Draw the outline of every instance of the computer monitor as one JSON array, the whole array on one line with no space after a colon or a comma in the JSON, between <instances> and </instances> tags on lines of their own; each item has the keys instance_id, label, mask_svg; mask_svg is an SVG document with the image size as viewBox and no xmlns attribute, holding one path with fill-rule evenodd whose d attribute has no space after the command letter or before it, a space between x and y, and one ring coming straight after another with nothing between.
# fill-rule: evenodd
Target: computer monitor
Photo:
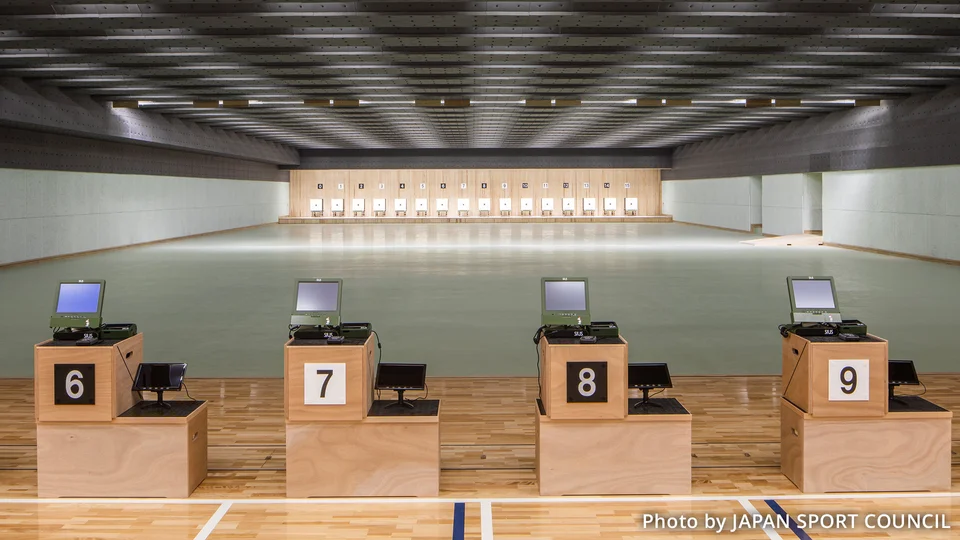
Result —
<instances>
[{"instance_id":1,"label":"computer monitor","mask_svg":"<svg viewBox=\"0 0 960 540\"><path fill-rule=\"evenodd\" d=\"M838 323L842 322L839 305L833 278L828 276L820 277L787 277L788 290L791 306L792 323Z\"/></svg>"},{"instance_id":2,"label":"computer monitor","mask_svg":"<svg viewBox=\"0 0 960 540\"><path fill-rule=\"evenodd\" d=\"M672 380L666 363L632 363L628 365L628 387L642 389L642 397L641 401L634 404L635 408L646 406L655 406L659 407L660 405L649 401L649 390L660 388L673 388Z\"/></svg>"},{"instance_id":3,"label":"computer monitor","mask_svg":"<svg viewBox=\"0 0 960 540\"><path fill-rule=\"evenodd\" d=\"M105 280L74 280L76 281L59 281L53 314L50 319L50 328L99 328L103 322L101 317L105 286Z\"/></svg>"},{"instance_id":4,"label":"computer monitor","mask_svg":"<svg viewBox=\"0 0 960 540\"><path fill-rule=\"evenodd\" d=\"M888 377L889 399L900 401L895 397L894 390L896 386L905 385L921 385L913 360L888 360Z\"/></svg>"},{"instance_id":5,"label":"computer monitor","mask_svg":"<svg viewBox=\"0 0 960 540\"><path fill-rule=\"evenodd\" d=\"M291 325L300 326L340 326L340 308L342 284L342 279L314 278L296 280L293 312L291 318Z\"/></svg>"},{"instance_id":6,"label":"computer monitor","mask_svg":"<svg viewBox=\"0 0 960 540\"><path fill-rule=\"evenodd\" d=\"M541 325L546 326L588 326L591 322L589 304L589 295L587 278L542 278L542 310Z\"/></svg>"},{"instance_id":7,"label":"computer monitor","mask_svg":"<svg viewBox=\"0 0 960 540\"><path fill-rule=\"evenodd\" d=\"M163 402L163 391L179 391L182 387L185 372L187 367L185 363L141 363L138 367L133 387L134 391L142 392L147 391L157 393L157 402L149 405L170 408L169 404Z\"/></svg>"},{"instance_id":8,"label":"computer monitor","mask_svg":"<svg viewBox=\"0 0 960 540\"><path fill-rule=\"evenodd\" d=\"M404 400L404 392L408 390L425 390L426 364L380 363L377 369L375 384L375 390L390 390L398 392L398 401L387 406L388 407L396 406L414 408L413 404Z\"/></svg>"}]
</instances>

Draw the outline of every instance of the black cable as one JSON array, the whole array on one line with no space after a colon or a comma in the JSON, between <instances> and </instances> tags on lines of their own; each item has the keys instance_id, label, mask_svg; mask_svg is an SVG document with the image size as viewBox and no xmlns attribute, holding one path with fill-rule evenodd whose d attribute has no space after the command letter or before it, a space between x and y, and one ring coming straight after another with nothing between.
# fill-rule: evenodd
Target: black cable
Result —
<instances>
[{"instance_id":1,"label":"black cable","mask_svg":"<svg viewBox=\"0 0 960 540\"><path fill-rule=\"evenodd\" d=\"M190 395L189 391L185 382L181 383L188 398L192 400L193 401L199 401Z\"/></svg>"},{"instance_id":2,"label":"black cable","mask_svg":"<svg viewBox=\"0 0 960 540\"><path fill-rule=\"evenodd\" d=\"M416 400L414 401L424 400L428 398L429 396L429 390L428 385L425 381L424 385L425 393L426 391L425 395L414 399Z\"/></svg>"},{"instance_id":3,"label":"black cable","mask_svg":"<svg viewBox=\"0 0 960 540\"><path fill-rule=\"evenodd\" d=\"M539 344L540 341L543 337L546 326L542 326L536 330L533 340L536 346L537 364L536 362L537 370L538 396L538 399L542 399L541 367Z\"/></svg>"},{"instance_id":4,"label":"black cable","mask_svg":"<svg viewBox=\"0 0 960 540\"><path fill-rule=\"evenodd\" d=\"M371 333L373 333L376 338L378 351L377 372L378 372L380 364L382 361L382 345L378 333L374 330L371 329ZM381 397L381 391L378 389L376 389L376 400L380 401Z\"/></svg>"}]
</instances>

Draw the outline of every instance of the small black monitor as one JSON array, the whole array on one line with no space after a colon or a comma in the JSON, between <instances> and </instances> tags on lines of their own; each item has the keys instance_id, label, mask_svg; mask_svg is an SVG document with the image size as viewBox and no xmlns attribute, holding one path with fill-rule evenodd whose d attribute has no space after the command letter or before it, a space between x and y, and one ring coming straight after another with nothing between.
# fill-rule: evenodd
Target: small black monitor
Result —
<instances>
[{"instance_id":1,"label":"small black monitor","mask_svg":"<svg viewBox=\"0 0 960 540\"><path fill-rule=\"evenodd\" d=\"M916 369L913 361L909 360L888 360L888 384L895 386L904 385L919 385L920 383Z\"/></svg>"},{"instance_id":2,"label":"small black monitor","mask_svg":"<svg viewBox=\"0 0 960 540\"><path fill-rule=\"evenodd\" d=\"M666 363L633 363L628 365L628 387L641 389L672 388L672 380Z\"/></svg>"},{"instance_id":3,"label":"small black monitor","mask_svg":"<svg viewBox=\"0 0 960 540\"><path fill-rule=\"evenodd\" d=\"M649 390L663 388L673 388L672 380L666 363L632 363L628 365L628 387L642 389L642 400L633 405L636 408L646 406L658 406L660 405L649 401Z\"/></svg>"},{"instance_id":4,"label":"small black monitor","mask_svg":"<svg viewBox=\"0 0 960 540\"><path fill-rule=\"evenodd\" d=\"M375 390L390 390L398 392L398 401L387 406L397 406L409 408L414 408L413 404L404 400L403 396L405 391L412 390L425 390L426 364L383 363L378 365L375 383Z\"/></svg>"},{"instance_id":5,"label":"small black monitor","mask_svg":"<svg viewBox=\"0 0 960 540\"><path fill-rule=\"evenodd\" d=\"M181 390L186 369L186 363L141 363L138 367L132 390L141 392L146 391L158 393L158 401L152 405L169 408L169 404L163 403L163 391L177 391Z\"/></svg>"},{"instance_id":6,"label":"small black monitor","mask_svg":"<svg viewBox=\"0 0 960 540\"><path fill-rule=\"evenodd\" d=\"M921 385L913 360L888 360L888 399L902 403L905 402L895 396L895 387L902 385Z\"/></svg>"}]
</instances>

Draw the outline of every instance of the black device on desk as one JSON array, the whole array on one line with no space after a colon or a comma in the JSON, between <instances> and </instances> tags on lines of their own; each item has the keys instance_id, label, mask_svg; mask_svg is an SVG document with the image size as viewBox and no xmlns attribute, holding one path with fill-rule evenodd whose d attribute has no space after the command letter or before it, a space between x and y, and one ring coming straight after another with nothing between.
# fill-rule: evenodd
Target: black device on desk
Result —
<instances>
[{"instance_id":1,"label":"black device on desk","mask_svg":"<svg viewBox=\"0 0 960 540\"><path fill-rule=\"evenodd\" d=\"M114 340L122 340L127 339L136 335L138 331L136 323L115 323L113 324L104 324L101 329L101 336L103 339Z\"/></svg>"},{"instance_id":2,"label":"black device on desk","mask_svg":"<svg viewBox=\"0 0 960 540\"><path fill-rule=\"evenodd\" d=\"M588 327L589 335L599 338L610 337L614 338L619 337L619 329L616 322L610 321L593 321Z\"/></svg>"},{"instance_id":3,"label":"black device on desk","mask_svg":"<svg viewBox=\"0 0 960 540\"><path fill-rule=\"evenodd\" d=\"M291 336L297 340L326 340L332 337L340 336L340 331L338 327L316 326L291 327Z\"/></svg>"},{"instance_id":4,"label":"black device on desk","mask_svg":"<svg viewBox=\"0 0 960 540\"><path fill-rule=\"evenodd\" d=\"M138 367L133 387L134 391L142 392L147 391L157 393L158 400L142 407L149 407L170 408L170 405L163 402L163 391L177 391L181 390L186 369L186 363L141 363Z\"/></svg>"},{"instance_id":5,"label":"black device on desk","mask_svg":"<svg viewBox=\"0 0 960 540\"><path fill-rule=\"evenodd\" d=\"M888 375L889 399L895 401L904 402L895 396L895 387L902 385L921 385L913 360L888 360Z\"/></svg>"},{"instance_id":6,"label":"black device on desk","mask_svg":"<svg viewBox=\"0 0 960 540\"><path fill-rule=\"evenodd\" d=\"M398 406L413 409L414 405L408 401L404 401L404 392L410 390L425 390L426 364L380 363L377 369L375 384L375 390L389 390L398 392L398 401L386 407Z\"/></svg>"},{"instance_id":7,"label":"black device on desk","mask_svg":"<svg viewBox=\"0 0 960 540\"><path fill-rule=\"evenodd\" d=\"M628 365L628 387L642 390L642 400L634 404L634 408L650 406L660 407L660 405L649 400L649 391L652 389L673 388L672 380L666 363L632 363Z\"/></svg>"}]
</instances>

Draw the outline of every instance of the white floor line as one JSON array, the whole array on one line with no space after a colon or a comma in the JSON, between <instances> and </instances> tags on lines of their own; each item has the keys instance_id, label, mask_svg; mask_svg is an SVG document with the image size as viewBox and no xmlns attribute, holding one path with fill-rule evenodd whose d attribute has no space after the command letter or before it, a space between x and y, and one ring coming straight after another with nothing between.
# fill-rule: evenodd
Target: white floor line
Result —
<instances>
[{"instance_id":1,"label":"white floor line","mask_svg":"<svg viewBox=\"0 0 960 540\"><path fill-rule=\"evenodd\" d=\"M757 515L760 513L753 504L747 498L742 498L738 501L748 513L752 515ZM782 540L781 535L772 527L767 526L762 529L765 534L772 540Z\"/></svg>"},{"instance_id":2,"label":"white floor line","mask_svg":"<svg viewBox=\"0 0 960 540\"><path fill-rule=\"evenodd\" d=\"M194 540L206 540L224 516L229 510L231 506L231 502L226 502L220 505L201 530L194 538Z\"/></svg>"},{"instance_id":3,"label":"white floor line","mask_svg":"<svg viewBox=\"0 0 960 540\"><path fill-rule=\"evenodd\" d=\"M207 499L201 498L180 499L152 498L0 498L0 504L88 504L93 505L126 504L157 504L218 505L226 503L238 505L307 504L366 504L370 505L387 504L453 504L457 502L471 503L532 504L621 503L706 502L733 501L747 500L751 501L771 499L782 500L868 500L945 498L960 497L960 492L912 493L864 493L769 495L673 496L577 496L555 497L503 497L481 498L401 497L381 498L371 497L286 499L282 498Z\"/></svg>"},{"instance_id":4,"label":"white floor line","mask_svg":"<svg viewBox=\"0 0 960 540\"><path fill-rule=\"evenodd\" d=\"M490 501L482 501L480 504L481 532L481 540L494 540L493 529L492 506Z\"/></svg>"}]
</instances>

